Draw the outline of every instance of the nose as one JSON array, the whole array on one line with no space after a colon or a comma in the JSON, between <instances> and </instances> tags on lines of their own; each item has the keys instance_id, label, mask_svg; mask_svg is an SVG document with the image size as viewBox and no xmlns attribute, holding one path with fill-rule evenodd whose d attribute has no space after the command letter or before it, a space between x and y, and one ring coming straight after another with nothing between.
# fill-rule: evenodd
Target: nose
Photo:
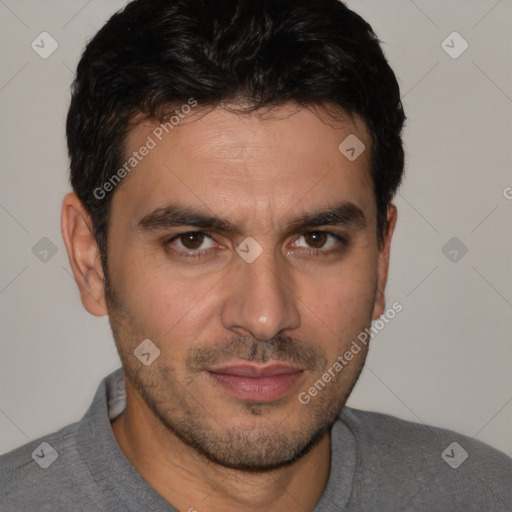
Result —
<instances>
[{"instance_id":1,"label":"nose","mask_svg":"<svg viewBox=\"0 0 512 512\"><path fill-rule=\"evenodd\" d=\"M230 283L227 296L222 307L221 318L222 323L225 328L239 335L249 335L259 340L269 340L281 331L297 329L300 325L301 319L297 304L297 299L292 290L292 283L287 271L285 262L276 261L274 257L267 257L262 254L258 259L251 263L240 261L237 267L233 269L229 277Z\"/></svg>"}]
</instances>

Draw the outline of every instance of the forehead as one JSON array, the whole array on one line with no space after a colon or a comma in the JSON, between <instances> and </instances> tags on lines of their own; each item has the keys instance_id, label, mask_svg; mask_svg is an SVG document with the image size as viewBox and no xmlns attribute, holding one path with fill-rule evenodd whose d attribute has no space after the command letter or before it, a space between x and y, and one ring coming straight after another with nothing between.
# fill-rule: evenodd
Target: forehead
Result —
<instances>
[{"instance_id":1,"label":"forehead","mask_svg":"<svg viewBox=\"0 0 512 512\"><path fill-rule=\"evenodd\" d=\"M242 220L257 213L273 224L293 208L299 213L343 200L353 202L366 212L370 221L373 214L373 188L369 170L370 142L364 122L359 117L340 116L336 119L317 108L302 108L290 104L248 114L235 113L223 108L205 109L198 108L166 132L159 129L159 122L146 120L132 128L125 142L125 157L127 161L145 145L153 147L136 165L117 189L113 199L113 209L123 210L122 214L140 218L153 209L175 203L189 207L195 207ZM359 157L352 161L338 148L348 138L351 142L359 140L366 148Z\"/></svg>"}]
</instances>

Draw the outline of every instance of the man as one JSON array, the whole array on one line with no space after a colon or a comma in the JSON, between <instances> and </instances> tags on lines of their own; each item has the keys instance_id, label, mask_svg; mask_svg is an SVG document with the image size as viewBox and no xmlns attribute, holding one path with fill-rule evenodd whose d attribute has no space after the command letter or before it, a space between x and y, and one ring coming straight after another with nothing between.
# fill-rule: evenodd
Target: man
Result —
<instances>
[{"instance_id":1,"label":"man","mask_svg":"<svg viewBox=\"0 0 512 512\"><path fill-rule=\"evenodd\" d=\"M150 0L137 0L112 17L88 45L78 67L67 125L73 190L63 201L61 229L84 307L93 315L108 315L123 368L105 379L83 420L0 457L0 511L322 511L383 511L512 510L512 464L509 458L487 446L454 433L343 407L364 365L372 320L391 317L401 310L399 302L387 307L384 297L391 241L397 214L391 201L404 173L401 134L404 119L397 82L369 25L336 0Z\"/></svg>"}]
</instances>

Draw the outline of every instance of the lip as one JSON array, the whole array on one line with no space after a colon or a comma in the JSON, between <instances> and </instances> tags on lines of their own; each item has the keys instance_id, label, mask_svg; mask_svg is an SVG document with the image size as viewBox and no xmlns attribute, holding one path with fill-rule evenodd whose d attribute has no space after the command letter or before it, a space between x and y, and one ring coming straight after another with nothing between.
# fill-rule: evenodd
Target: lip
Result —
<instances>
[{"instance_id":1,"label":"lip","mask_svg":"<svg viewBox=\"0 0 512 512\"><path fill-rule=\"evenodd\" d=\"M210 378L236 398L246 401L262 403L266 403L271 402L283 397L287 393L296 386L303 376L304 370L285 364L255 365L240 364L236 365L227 365L222 367L210 369L207 373Z\"/></svg>"},{"instance_id":2,"label":"lip","mask_svg":"<svg viewBox=\"0 0 512 512\"><path fill-rule=\"evenodd\" d=\"M216 368L211 368L209 371L213 373L246 377L271 377L277 375L291 374L303 370L287 364L279 363L275 364L260 365L248 364L228 365Z\"/></svg>"}]
</instances>

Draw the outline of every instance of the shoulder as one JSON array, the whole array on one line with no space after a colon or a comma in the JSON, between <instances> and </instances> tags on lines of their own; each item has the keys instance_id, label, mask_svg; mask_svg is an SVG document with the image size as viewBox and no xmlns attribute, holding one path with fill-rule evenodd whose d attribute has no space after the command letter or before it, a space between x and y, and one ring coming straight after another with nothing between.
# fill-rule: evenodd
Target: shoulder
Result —
<instances>
[{"instance_id":1,"label":"shoulder","mask_svg":"<svg viewBox=\"0 0 512 512\"><path fill-rule=\"evenodd\" d=\"M79 510L73 507L77 502L77 491L80 487L76 470L81 464L76 441L76 428L78 423L67 426L56 432L30 442L5 454L0 456L0 512L11 512L21 510L28 512L47 510ZM91 503L89 510L95 510ZM58 459L59 463L55 464Z\"/></svg>"},{"instance_id":2,"label":"shoulder","mask_svg":"<svg viewBox=\"0 0 512 512\"><path fill-rule=\"evenodd\" d=\"M497 511L512 510L512 459L495 449L479 441L446 429L405 421L389 415L346 408L341 413L340 418L348 427L356 439L358 472L356 476L360 485L367 489L372 488L388 492L392 489L397 492L401 489L405 497L411 498L410 506L417 500L422 503L428 503L432 510L446 505L447 500L460 506L449 510L483 510L485 506ZM422 510L419 505L413 509Z\"/></svg>"}]
</instances>

